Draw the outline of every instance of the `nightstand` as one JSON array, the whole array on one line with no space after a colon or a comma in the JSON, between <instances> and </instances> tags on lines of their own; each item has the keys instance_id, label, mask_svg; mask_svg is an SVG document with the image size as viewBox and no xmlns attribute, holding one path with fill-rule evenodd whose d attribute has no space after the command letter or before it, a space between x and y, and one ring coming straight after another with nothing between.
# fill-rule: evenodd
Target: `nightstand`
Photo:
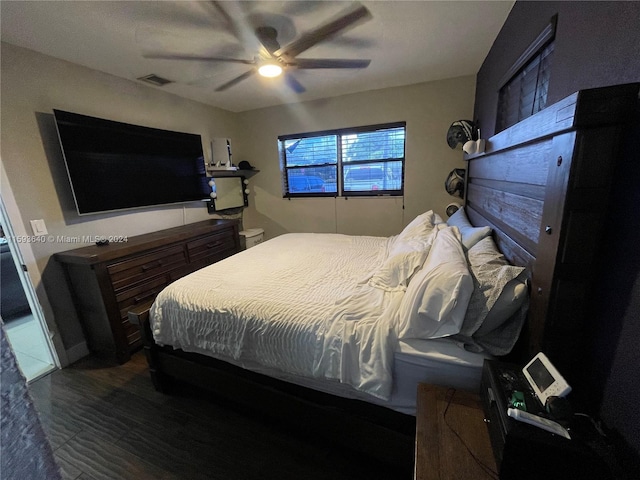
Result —
<instances>
[{"instance_id":1,"label":"nightstand","mask_svg":"<svg viewBox=\"0 0 640 480\"><path fill-rule=\"evenodd\" d=\"M497 478L497 469L486 424L481 401L479 395L462 390L426 384L419 384L417 398L415 458L415 480L452 480L469 479L480 480Z\"/></svg>"},{"instance_id":2,"label":"nightstand","mask_svg":"<svg viewBox=\"0 0 640 480\"><path fill-rule=\"evenodd\" d=\"M570 478L578 478L582 480L607 480L612 478L610 470L603 457L609 449L604 438L598 435L591 422L580 416L574 416L569 425L570 440L525 423L516 421L507 415L511 397L514 391L523 392L527 409L531 413L544 415L544 409L531 389L521 372L521 366L493 360L485 360L483 370L480 395L482 399L485 415L490 421L488 429L496 461L500 466L500 478L508 480L564 480Z\"/></svg>"}]
</instances>

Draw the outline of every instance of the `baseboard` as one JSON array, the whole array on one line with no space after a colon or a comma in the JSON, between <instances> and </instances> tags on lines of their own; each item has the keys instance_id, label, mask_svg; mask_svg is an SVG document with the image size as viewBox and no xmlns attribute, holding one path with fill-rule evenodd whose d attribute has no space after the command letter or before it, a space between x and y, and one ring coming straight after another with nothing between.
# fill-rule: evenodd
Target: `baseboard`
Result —
<instances>
[{"instance_id":1,"label":"baseboard","mask_svg":"<svg viewBox=\"0 0 640 480\"><path fill-rule=\"evenodd\" d=\"M89 350L87 345L84 341L66 350L67 357L69 366L70 365L83 358L89 355Z\"/></svg>"}]
</instances>

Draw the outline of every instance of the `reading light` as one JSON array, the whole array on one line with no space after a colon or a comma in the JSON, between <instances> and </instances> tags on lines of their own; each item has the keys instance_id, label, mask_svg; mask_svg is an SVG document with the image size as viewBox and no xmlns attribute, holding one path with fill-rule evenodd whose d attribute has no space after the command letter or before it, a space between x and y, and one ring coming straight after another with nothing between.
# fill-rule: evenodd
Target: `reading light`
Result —
<instances>
[{"instance_id":1,"label":"reading light","mask_svg":"<svg viewBox=\"0 0 640 480\"><path fill-rule=\"evenodd\" d=\"M282 72L282 68L279 64L275 63L266 63L262 65L258 68L259 74L265 77L275 77L279 76Z\"/></svg>"}]
</instances>

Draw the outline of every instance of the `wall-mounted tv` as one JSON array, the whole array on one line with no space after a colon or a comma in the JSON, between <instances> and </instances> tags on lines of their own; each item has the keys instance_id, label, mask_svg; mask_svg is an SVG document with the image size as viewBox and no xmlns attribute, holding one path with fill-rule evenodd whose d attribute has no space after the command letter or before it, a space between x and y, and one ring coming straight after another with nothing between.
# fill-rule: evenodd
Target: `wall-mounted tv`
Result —
<instances>
[{"instance_id":1,"label":"wall-mounted tv","mask_svg":"<svg viewBox=\"0 0 640 480\"><path fill-rule=\"evenodd\" d=\"M213 184L212 188L216 195L213 199L211 206L213 210L218 212L223 211L227 211L248 206L248 198L245 190L244 177L220 177L211 179Z\"/></svg>"},{"instance_id":2,"label":"wall-mounted tv","mask_svg":"<svg viewBox=\"0 0 640 480\"><path fill-rule=\"evenodd\" d=\"M123 123L54 109L54 117L74 198L79 215L210 199L210 189L206 175L201 136L196 134L177 132Z\"/></svg>"}]
</instances>

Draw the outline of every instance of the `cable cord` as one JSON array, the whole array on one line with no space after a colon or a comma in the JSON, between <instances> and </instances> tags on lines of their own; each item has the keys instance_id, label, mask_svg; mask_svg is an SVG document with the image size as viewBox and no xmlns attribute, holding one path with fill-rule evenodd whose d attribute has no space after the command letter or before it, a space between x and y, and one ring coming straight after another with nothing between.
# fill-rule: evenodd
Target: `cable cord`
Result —
<instances>
[{"instance_id":1,"label":"cable cord","mask_svg":"<svg viewBox=\"0 0 640 480\"><path fill-rule=\"evenodd\" d=\"M451 387L447 392L446 396L447 400L447 404L444 412L443 413L443 418L447 426L451 431L460 441L474 460L479 466L479 467L495 480L499 479L499 474L495 471L476 456L476 455L470 448L461 436L449 423L447 419L447 415L448 411L457 390Z\"/></svg>"},{"instance_id":2,"label":"cable cord","mask_svg":"<svg viewBox=\"0 0 640 480\"><path fill-rule=\"evenodd\" d=\"M608 437L602 428L602 427L600 423L594 419L589 415L585 413L582 413L578 412L573 414L574 416L587 418L601 437Z\"/></svg>"}]
</instances>

